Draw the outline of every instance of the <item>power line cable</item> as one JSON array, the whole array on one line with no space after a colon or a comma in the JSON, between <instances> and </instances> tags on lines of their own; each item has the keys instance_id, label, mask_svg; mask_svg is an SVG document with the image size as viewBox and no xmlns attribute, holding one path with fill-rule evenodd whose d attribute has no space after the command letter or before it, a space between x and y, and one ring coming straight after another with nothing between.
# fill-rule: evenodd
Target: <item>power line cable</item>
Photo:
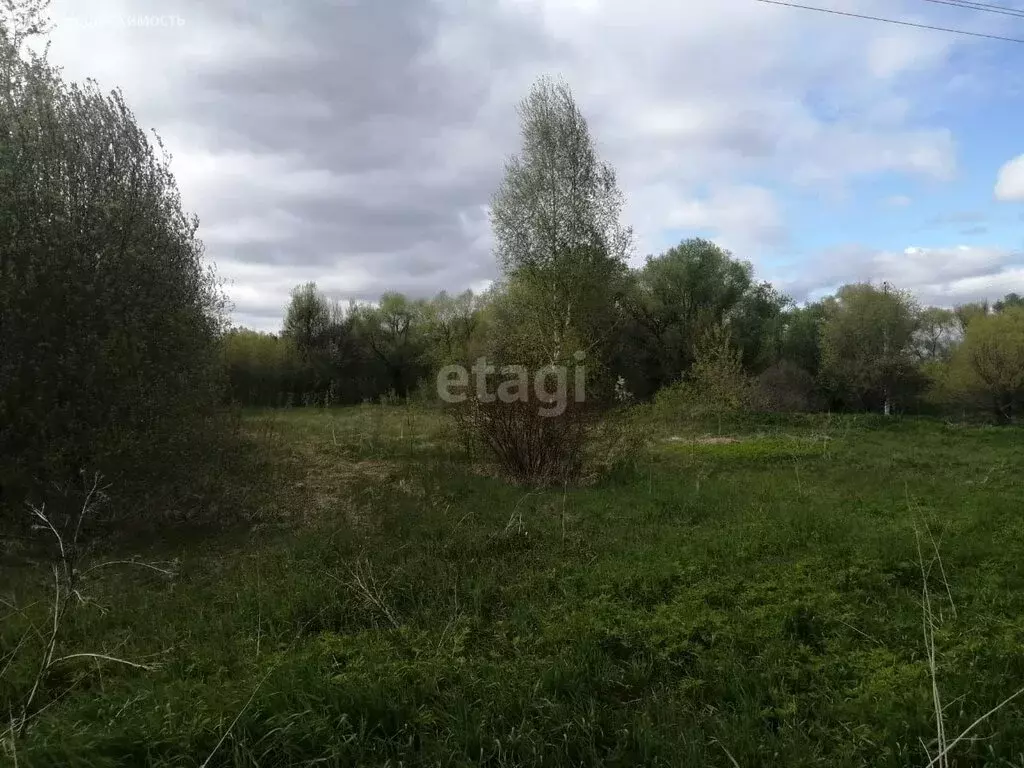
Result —
<instances>
[{"instance_id":1,"label":"power line cable","mask_svg":"<svg viewBox=\"0 0 1024 768\"><path fill-rule=\"evenodd\" d=\"M982 2L978 0L953 0L956 2L962 4L967 5L981 9L1004 10L1023 12L1017 5L1011 6Z\"/></svg>"},{"instance_id":2,"label":"power line cable","mask_svg":"<svg viewBox=\"0 0 1024 768\"><path fill-rule=\"evenodd\" d=\"M1013 38L996 35L950 28L892 19L805 5L779 0L755 0L758 2L826 13L842 16L876 21L904 26L945 32L995 40L1024 44L1024 39Z\"/></svg>"},{"instance_id":3,"label":"power line cable","mask_svg":"<svg viewBox=\"0 0 1024 768\"><path fill-rule=\"evenodd\" d=\"M925 2L991 13L1004 15L1017 18L1024 18L1024 10L1013 8L1006 6L1000 6L981 3L970 2L967 0L922 0Z\"/></svg>"}]
</instances>

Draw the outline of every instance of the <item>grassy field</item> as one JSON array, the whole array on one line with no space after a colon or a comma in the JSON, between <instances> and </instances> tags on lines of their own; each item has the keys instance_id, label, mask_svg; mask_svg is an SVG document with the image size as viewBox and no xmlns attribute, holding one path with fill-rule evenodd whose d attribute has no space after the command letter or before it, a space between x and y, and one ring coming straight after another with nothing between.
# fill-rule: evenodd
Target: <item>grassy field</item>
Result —
<instances>
[{"instance_id":1,"label":"grassy field","mask_svg":"<svg viewBox=\"0 0 1024 768\"><path fill-rule=\"evenodd\" d=\"M100 653L152 666L140 669L93 657L70 658L46 677L36 701L44 708L16 743L18 766L536 765L837 766L925 766L937 752L932 670L941 697L947 742L1024 685L1024 432L920 420L807 417L701 429L661 423L642 426L650 444L634 461L590 487L534 491L510 486L471 463L438 416L425 410L367 407L331 411L299 410L249 414L245 424L266 462L252 480L250 525L226 532L177 536L116 554L179 560L174 577L133 566L111 566L89 576L82 591L97 603L76 606L63 621L57 654ZM51 575L46 567L8 567L3 575L0 633L0 708L14 713L37 672L42 645L29 626L45 635ZM987 718L952 748L952 766L1024 766L1024 695ZM932 613L934 664L930 666L923 619L927 605Z\"/></svg>"}]
</instances>

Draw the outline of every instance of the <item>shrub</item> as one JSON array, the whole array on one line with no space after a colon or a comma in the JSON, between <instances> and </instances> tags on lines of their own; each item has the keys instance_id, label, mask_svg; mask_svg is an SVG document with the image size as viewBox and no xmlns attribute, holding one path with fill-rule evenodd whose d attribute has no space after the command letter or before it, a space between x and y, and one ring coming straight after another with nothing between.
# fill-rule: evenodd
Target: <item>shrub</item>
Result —
<instances>
[{"instance_id":1,"label":"shrub","mask_svg":"<svg viewBox=\"0 0 1024 768\"><path fill-rule=\"evenodd\" d=\"M814 377L808 372L796 365L787 361L781 361L762 372L757 378L756 397L758 407L771 412L803 412L819 410L821 406L820 398L816 391Z\"/></svg>"},{"instance_id":2,"label":"shrub","mask_svg":"<svg viewBox=\"0 0 1024 768\"><path fill-rule=\"evenodd\" d=\"M655 399L655 411L660 418L721 418L726 415L749 410L755 405L755 383L743 368L740 350L732 344L728 330L719 325L706 332L696 347L695 362L686 378L658 392Z\"/></svg>"},{"instance_id":3,"label":"shrub","mask_svg":"<svg viewBox=\"0 0 1024 768\"><path fill-rule=\"evenodd\" d=\"M117 486L130 481L141 487L186 468L216 414L223 385L217 347L223 316L223 297L203 258L196 219L185 214L165 155L149 141L118 92L104 95L95 84L66 84L44 58L22 59L15 36L0 24L0 76L8 86L0 90L0 298L0 484L8 501L18 507L29 494L40 504L51 487L79 483L82 470L101 473Z\"/></svg>"},{"instance_id":4,"label":"shrub","mask_svg":"<svg viewBox=\"0 0 1024 768\"><path fill-rule=\"evenodd\" d=\"M587 441L585 474L588 479L594 479L620 469L634 469L648 447L651 433L650 403L644 403L617 408L603 415L589 432Z\"/></svg>"},{"instance_id":5,"label":"shrub","mask_svg":"<svg viewBox=\"0 0 1024 768\"><path fill-rule=\"evenodd\" d=\"M463 403L452 407L456 423L465 440L482 444L493 456L504 473L515 482L533 485L561 484L580 480L586 466L586 446L588 435L596 422L596 413L584 404L570 401L560 415L546 415L541 412L552 404L531 394L526 400L484 402L477 397L470 397Z\"/></svg>"},{"instance_id":6,"label":"shrub","mask_svg":"<svg viewBox=\"0 0 1024 768\"><path fill-rule=\"evenodd\" d=\"M962 344L955 352L949 368L948 388L951 394L963 400L987 407L996 423L1009 424L1024 403L1024 308L1012 306L997 314L980 315L970 320Z\"/></svg>"}]
</instances>

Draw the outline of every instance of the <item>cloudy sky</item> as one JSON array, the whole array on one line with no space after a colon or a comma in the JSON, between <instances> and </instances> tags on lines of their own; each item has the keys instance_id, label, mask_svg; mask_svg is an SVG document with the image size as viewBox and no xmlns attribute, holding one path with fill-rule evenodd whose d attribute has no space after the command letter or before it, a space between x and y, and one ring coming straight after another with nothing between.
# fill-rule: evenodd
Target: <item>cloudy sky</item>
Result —
<instances>
[{"instance_id":1,"label":"cloudy sky","mask_svg":"<svg viewBox=\"0 0 1024 768\"><path fill-rule=\"evenodd\" d=\"M95 78L104 86L121 88L141 123L163 136L187 207L201 216L201 235L234 303L235 323L277 331L290 288L312 279L333 298L373 300L385 289L420 295L482 287L495 274L486 209L507 155L517 150L516 105L539 74L563 75L574 90L604 157L615 165L628 202L625 219L637 232L635 264L688 236L708 236L754 263L760 275L802 300L851 280L889 280L930 302L948 304L1024 290L1024 44L968 37L742 0L127 0L54 0L51 57L71 79ZM806 0L807 5L1024 39L1024 15L985 13L928 0Z\"/></svg>"}]
</instances>

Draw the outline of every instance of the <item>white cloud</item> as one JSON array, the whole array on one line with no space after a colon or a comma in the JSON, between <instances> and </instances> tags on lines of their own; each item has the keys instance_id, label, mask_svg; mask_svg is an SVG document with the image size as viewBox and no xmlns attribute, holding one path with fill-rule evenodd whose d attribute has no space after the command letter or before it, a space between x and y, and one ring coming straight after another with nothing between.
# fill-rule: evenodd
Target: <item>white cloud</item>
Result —
<instances>
[{"instance_id":1,"label":"white cloud","mask_svg":"<svg viewBox=\"0 0 1024 768\"><path fill-rule=\"evenodd\" d=\"M885 202L889 207L902 208L910 206L913 202L911 198L905 195L893 195L886 199Z\"/></svg>"},{"instance_id":2,"label":"white cloud","mask_svg":"<svg viewBox=\"0 0 1024 768\"><path fill-rule=\"evenodd\" d=\"M1024 201L1024 153L1004 165L999 173L995 189L995 198L1001 201Z\"/></svg>"},{"instance_id":3,"label":"white cloud","mask_svg":"<svg viewBox=\"0 0 1024 768\"><path fill-rule=\"evenodd\" d=\"M1019 260L1023 256L1001 248L990 248L960 245L955 247L939 248L907 247L902 253L878 252L870 262L873 271L895 284L908 286L926 283L933 285L945 285L999 271L1015 259Z\"/></svg>"},{"instance_id":4,"label":"white cloud","mask_svg":"<svg viewBox=\"0 0 1024 768\"><path fill-rule=\"evenodd\" d=\"M893 172L941 182L956 176L956 144L950 132L924 111L948 80L944 63L971 40L735 0L699 3L670 0L509 0L468 4L459 0L285 4L262 0L236 5L170 0L162 7L185 22L178 28L129 28L120 19L153 12L146 0L54 0L55 31L52 56L73 79L95 75L105 87L120 85L142 124L164 134L187 208L199 213L210 256L233 282L238 317L276 326L291 285L312 279L338 296L364 298L387 285L424 293L484 284L493 270L485 208L505 157L518 146L515 105L538 74L561 73L573 87L603 154L617 169L641 252L663 249L676 229L706 229L739 256L756 259L785 243L787 230L801 226L778 204L788 186L813 194L842 192L858 181ZM844 0L844 10L893 16L922 10L909 0ZM88 32L61 19L92 19Z\"/></svg>"},{"instance_id":5,"label":"white cloud","mask_svg":"<svg viewBox=\"0 0 1024 768\"><path fill-rule=\"evenodd\" d=\"M826 19L735 0L701 4L646 0L627 3L599 0L584 3L547 3L536 0L505 1L509 7L538 13L555 44L546 57L504 66L488 86L489 112L512 124L511 104L520 98L534 75L547 71L562 73L573 87L604 153L614 164L629 202L627 221L635 227L640 255L666 246L666 229L695 226L709 229L744 256L756 258L784 240L787 223L767 185L793 184L839 192L851 181L892 171L941 181L953 178L957 169L955 140L946 128L921 119L913 106L926 91L918 80L904 80L940 66L957 42L953 37ZM448 65L459 69L486 58L491 36L479 31L499 22L486 9L462 15L458 46L448 45L445 54ZM748 191L756 186L762 190L756 200ZM853 3L866 10L878 3Z\"/></svg>"},{"instance_id":6,"label":"white cloud","mask_svg":"<svg viewBox=\"0 0 1024 768\"><path fill-rule=\"evenodd\" d=\"M875 78L887 78L897 76L913 70L923 70L934 65L943 58L948 48L947 43L943 38L925 30L905 29L891 29L872 39L867 51L867 68Z\"/></svg>"},{"instance_id":7,"label":"white cloud","mask_svg":"<svg viewBox=\"0 0 1024 768\"><path fill-rule=\"evenodd\" d=\"M198 198L244 192L248 194L263 191L280 198L337 194L346 191L345 181L326 169L302 168L302 157L270 154L259 155L241 151L219 152L190 147L185 153L173 156L172 167L183 192Z\"/></svg>"},{"instance_id":8,"label":"white cloud","mask_svg":"<svg viewBox=\"0 0 1024 768\"><path fill-rule=\"evenodd\" d=\"M774 195L770 190L752 185L715 187L707 197L681 200L671 207L663 225L676 229L709 230L721 235L730 235L748 243L777 242L785 238L786 231L782 215Z\"/></svg>"},{"instance_id":9,"label":"white cloud","mask_svg":"<svg viewBox=\"0 0 1024 768\"><path fill-rule=\"evenodd\" d=\"M797 298L816 297L841 285L856 282L878 283L886 281L898 288L909 290L923 303L945 306L986 299L996 299L1012 291L1024 294L1024 252L1004 248L960 245L947 247L909 247L901 251L886 251L857 246L844 247L821 255L810 270L797 277L781 280L780 284Z\"/></svg>"}]
</instances>

